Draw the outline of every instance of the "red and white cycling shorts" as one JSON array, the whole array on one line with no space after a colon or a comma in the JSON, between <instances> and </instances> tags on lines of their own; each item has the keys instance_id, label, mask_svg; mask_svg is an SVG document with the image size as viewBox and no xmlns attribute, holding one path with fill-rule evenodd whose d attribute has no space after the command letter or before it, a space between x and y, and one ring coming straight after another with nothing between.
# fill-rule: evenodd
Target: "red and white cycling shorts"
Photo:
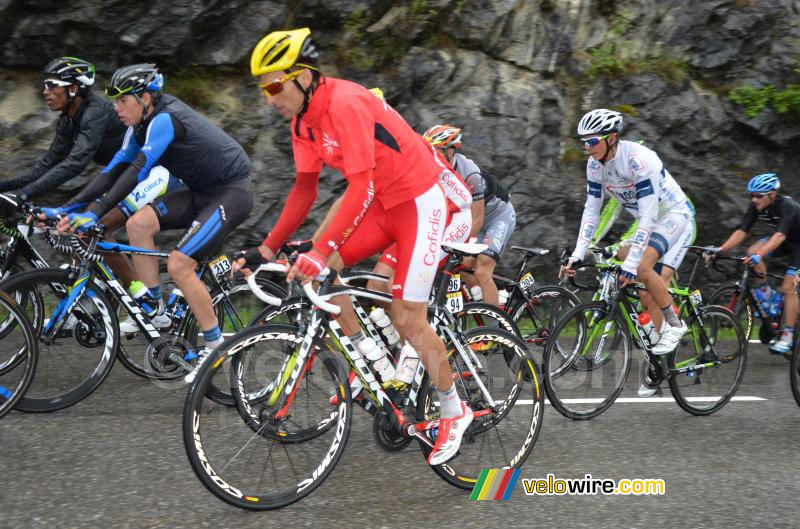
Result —
<instances>
[{"instance_id":1,"label":"red and white cycling shorts","mask_svg":"<svg viewBox=\"0 0 800 529\"><path fill-rule=\"evenodd\" d=\"M468 241L472 225L472 213L470 209L453 213L452 217L445 230L442 240L442 244L449 243L464 243ZM397 259L396 244L393 243L380 257L379 262L384 264L393 270L396 268ZM442 250L440 250L439 258L440 262L444 260L447 254Z\"/></svg>"},{"instance_id":2,"label":"red and white cycling shorts","mask_svg":"<svg viewBox=\"0 0 800 529\"><path fill-rule=\"evenodd\" d=\"M447 205L441 186L437 182L429 190L413 199L401 203L389 209L384 209L379 201L374 201L357 227L340 248L339 253L346 266L351 266L394 245L393 255L396 259L394 282L392 289L392 298L427 303L438 266L440 247L447 219Z\"/></svg>"}]
</instances>

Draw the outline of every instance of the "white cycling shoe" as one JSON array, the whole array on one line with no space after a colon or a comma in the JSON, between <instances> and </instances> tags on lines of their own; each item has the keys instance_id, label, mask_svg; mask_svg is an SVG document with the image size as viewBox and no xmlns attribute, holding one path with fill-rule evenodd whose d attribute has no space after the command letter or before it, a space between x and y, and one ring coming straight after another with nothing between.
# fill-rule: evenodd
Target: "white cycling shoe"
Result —
<instances>
[{"instance_id":1,"label":"white cycling shoe","mask_svg":"<svg viewBox=\"0 0 800 529\"><path fill-rule=\"evenodd\" d=\"M676 349L684 335L688 332L688 327L685 322L681 321L681 326L677 327L671 325L666 328L660 338L659 342L653 347L652 352L655 355L664 355L670 353Z\"/></svg>"}]
</instances>

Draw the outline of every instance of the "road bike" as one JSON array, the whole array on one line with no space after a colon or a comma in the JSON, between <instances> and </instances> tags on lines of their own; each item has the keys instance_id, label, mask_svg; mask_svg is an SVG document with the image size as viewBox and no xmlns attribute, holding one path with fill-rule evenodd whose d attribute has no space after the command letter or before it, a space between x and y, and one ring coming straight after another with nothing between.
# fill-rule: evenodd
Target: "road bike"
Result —
<instances>
[{"instance_id":1,"label":"road bike","mask_svg":"<svg viewBox=\"0 0 800 529\"><path fill-rule=\"evenodd\" d=\"M183 419L184 443L192 468L207 488L228 503L246 509L274 509L297 501L318 487L335 467L346 445L353 420L353 402L346 374L352 369L364 387L363 398L370 402L375 423L393 438L416 438L426 459L434 444L438 429L438 397L421 362L417 366L412 383L403 388L382 386L371 366L363 359L331 315L339 310L327 300L344 294L390 302L388 294L350 285L334 286L335 273L323 279L317 294L309 282L303 289L315 307L295 325L269 324L248 328L227 340L203 364L187 396ZM502 329L487 326L461 331L455 317L445 308L448 276L442 275L429 321L445 342L458 395L474 409L475 419L465 435L458 456L432 469L441 477L456 487L472 489L483 468L520 468L530 453L542 427L543 399L537 368L521 339ZM229 384L238 406L225 409L204 397L210 385ZM458 244L448 249L458 255Z\"/></svg>"},{"instance_id":2,"label":"road bike","mask_svg":"<svg viewBox=\"0 0 800 529\"><path fill-rule=\"evenodd\" d=\"M568 418L579 420L596 417L610 407L622 391L630 369L632 347L636 344L644 354L643 380L653 388L667 381L675 400L682 409L694 415L708 415L722 408L735 393L744 375L747 343L741 324L731 311L723 307L703 304L701 292L688 288L670 290L689 329L685 337L674 351L665 355L654 355L647 332L639 322L637 307L639 284L621 288L618 283L621 266L605 264L584 264L582 267L601 267L606 274L601 299L579 305L568 311L558 323L546 345L543 371L545 388L553 407ZM704 247L689 247L698 256L689 281L691 286Z\"/></svg>"}]
</instances>

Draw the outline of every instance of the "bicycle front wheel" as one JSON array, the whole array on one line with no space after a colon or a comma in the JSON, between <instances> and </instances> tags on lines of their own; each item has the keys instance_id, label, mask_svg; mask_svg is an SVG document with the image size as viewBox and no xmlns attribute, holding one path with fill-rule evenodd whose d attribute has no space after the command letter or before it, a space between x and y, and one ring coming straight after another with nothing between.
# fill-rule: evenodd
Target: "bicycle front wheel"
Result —
<instances>
[{"instance_id":1,"label":"bicycle front wheel","mask_svg":"<svg viewBox=\"0 0 800 529\"><path fill-rule=\"evenodd\" d=\"M0 319L4 324L3 347L0 351L0 418L7 414L23 396L34 377L38 356L38 345L29 322L23 312L7 294L0 292Z\"/></svg>"},{"instance_id":2,"label":"bicycle front wheel","mask_svg":"<svg viewBox=\"0 0 800 529\"><path fill-rule=\"evenodd\" d=\"M630 369L631 357L631 343L623 313L617 311L615 317L611 316L608 305L603 302L591 302L573 307L559 320L545 346L543 370L544 384L549 401L559 413L573 420L584 420L594 418L610 407L622 391Z\"/></svg>"},{"instance_id":3,"label":"bicycle front wheel","mask_svg":"<svg viewBox=\"0 0 800 529\"><path fill-rule=\"evenodd\" d=\"M190 464L202 483L220 499L239 508L257 510L275 509L298 501L319 486L336 466L348 439L352 418L352 403L346 372L328 349L313 349L299 374L293 391L285 391L287 381L291 380L304 336L291 326L270 324L246 329L224 342L203 365L189 391L183 412L183 438ZM229 387L237 403L236 408L223 405L205 397L212 386Z\"/></svg>"},{"instance_id":4,"label":"bicycle front wheel","mask_svg":"<svg viewBox=\"0 0 800 529\"><path fill-rule=\"evenodd\" d=\"M34 378L26 393L16 405L16 409L28 412L49 412L69 407L90 395L104 380L112 368L118 347L119 327L115 313L110 302L100 286L92 282L85 284L76 304L69 314L61 314L63 302L73 285L68 270L50 268L23 272L10 277L3 283L4 290L14 299L25 300L25 304L19 303L32 326L39 343L39 358ZM52 340L45 337L46 325L53 317L61 328Z\"/></svg>"},{"instance_id":5,"label":"bicycle front wheel","mask_svg":"<svg viewBox=\"0 0 800 529\"><path fill-rule=\"evenodd\" d=\"M669 385L674 398L681 408L694 415L708 415L722 408L736 392L744 375L746 360L746 341L744 331L735 315L724 307L709 305L702 308L687 321L689 329L681 344L668 360L670 371Z\"/></svg>"},{"instance_id":6,"label":"bicycle front wheel","mask_svg":"<svg viewBox=\"0 0 800 529\"><path fill-rule=\"evenodd\" d=\"M472 408L475 418L464 436L458 454L447 462L431 468L444 480L457 487L472 490L483 468L520 468L532 451L542 427L544 404L544 395L538 370L524 343L517 336L502 329L482 327L468 330L464 334L466 351L475 365L476 373L472 372L451 343L449 347L450 364L454 374L455 385L460 398ZM439 418L438 395L427 374L421 386L416 413L417 421L431 421ZM420 440L423 455L427 459L432 448ZM486 392L477 383L476 376L484 385ZM435 438L435 434L428 430L429 437Z\"/></svg>"}]
</instances>

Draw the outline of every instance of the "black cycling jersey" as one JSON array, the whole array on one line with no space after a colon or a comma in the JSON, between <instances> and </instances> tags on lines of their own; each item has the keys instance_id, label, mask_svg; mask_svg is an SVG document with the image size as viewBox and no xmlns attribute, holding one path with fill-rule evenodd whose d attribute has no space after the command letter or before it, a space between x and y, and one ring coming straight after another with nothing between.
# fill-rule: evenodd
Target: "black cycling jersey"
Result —
<instances>
[{"instance_id":1,"label":"black cycling jersey","mask_svg":"<svg viewBox=\"0 0 800 529\"><path fill-rule=\"evenodd\" d=\"M86 186L70 203L86 203L104 194L100 199L90 205L88 209L101 217L130 192L138 182L145 178L154 165L161 165L193 191L201 191L241 179L249 179L251 164L242 147L232 138L204 117L173 96L163 94L156 104L154 112L138 127L130 127L126 134L122 147L101 174Z\"/></svg>"},{"instance_id":2,"label":"black cycling jersey","mask_svg":"<svg viewBox=\"0 0 800 529\"><path fill-rule=\"evenodd\" d=\"M760 213L751 201L740 228L742 231L749 232L757 220L761 220L772 226L777 227L776 232L782 233L786 235L787 241L800 242L800 205L791 198L784 195L779 195L772 204Z\"/></svg>"},{"instance_id":3,"label":"black cycling jersey","mask_svg":"<svg viewBox=\"0 0 800 529\"><path fill-rule=\"evenodd\" d=\"M73 119L66 111L62 112L56 127L56 135L47 153L31 169L16 177L0 182L0 191L17 190L23 200L50 192L69 180L81 174L91 161L103 165L108 164L121 145L125 129L114 112L113 103L88 91Z\"/></svg>"},{"instance_id":4,"label":"black cycling jersey","mask_svg":"<svg viewBox=\"0 0 800 529\"><path fill-rule=\"evenodd\" d=\"M508 202L510 197L507 189L494 177L484 169L480 172L486 182L486 186L484 198L487 203L490 200L495 197L504 202Z\"/></svg>"}]
</instances>

